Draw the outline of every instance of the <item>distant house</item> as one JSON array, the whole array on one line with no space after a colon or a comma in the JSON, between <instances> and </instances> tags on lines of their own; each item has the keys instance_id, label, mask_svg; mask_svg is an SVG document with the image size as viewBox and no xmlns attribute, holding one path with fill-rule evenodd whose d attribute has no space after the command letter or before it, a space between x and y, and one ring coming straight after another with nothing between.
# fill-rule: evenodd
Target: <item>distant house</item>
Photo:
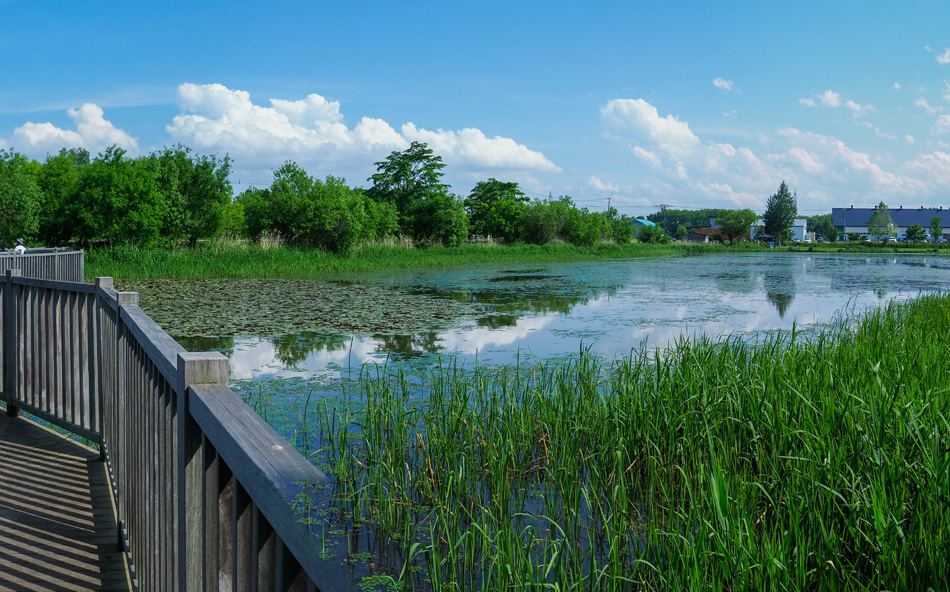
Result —
<instances>
[{"instance_id":1,"label":"distant house","mask_svg":"<svg viewBox=\"0 0 950 592\"><path fill-rule=\"evenodd\" d=\"M814 240L815 238L814 233L809 233L807 229L807 219L803 218L794 220L792 225L789 229L792 235L792 240L798 242L805 239ZM750 231L753 237L759 236L757 230L761 227L764 234L765 219L759 219L751 226Z\"/></svg>"},{"instance_id":2,"label":"distant house","mask_svg":"<svg viewBox=\"0 0 950 592\"><path fill-rule=\"evenodd\" d=\"M705 236L707 237L718 236L722 234L721 227L716 221L716 218L710 218L710 222L708 226L701 226L692 230L691 233ZM750 240L751 236L751 232L735 237L736 240Z\"/></svg>"},{"instance_id":3,"label":"distant house","mask_svg":"<svg viewBox=\"0 0 950 592\"><path fill-rule=\"evenodd\" d=\"M950 211L942 207L934 208L906 208L900 206L896 208L889 208L889 212L894 225L894 231L898 239L906 238L906 232L909 227L915 224L919 224L926 230L930 227L931 217L941 217L941 238L947 238L947 229L950 225ZM832 223L838 231L843 240L850 232L864 236L868 234L868 224L877 208L856 208L852 206L848 208L832 208Z\"/></svg>"},{"instance_id":4,"label":"distant house","mask_svg":"<svg viewBox=\"0 0 950 592\"><path fill-rule=\"evenodd\" d=\"M685 239L687 242L696 243L709 243L709 235L701 234L693 231L689 231Z\"/></svg>"}]
</instances>

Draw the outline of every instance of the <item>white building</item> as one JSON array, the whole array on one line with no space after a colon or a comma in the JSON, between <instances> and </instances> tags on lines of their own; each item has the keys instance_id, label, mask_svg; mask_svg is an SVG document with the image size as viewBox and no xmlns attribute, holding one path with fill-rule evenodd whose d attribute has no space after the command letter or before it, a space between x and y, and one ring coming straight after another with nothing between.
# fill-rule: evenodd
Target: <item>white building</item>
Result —
<instances>
[{"instance_id":1,"label":"white building","mask_svg":"<svg viewBox=\"0 0 950 592\"><path fill-rule=\"evenodd\" d=\"M792 241L799 242L807 238L813 241L815 237L813 232L809 233L807 229L807 219L803 218L797 218L789 229L792 234ZM758 219L751 227L750 235L754 238L758 235L764 233L765 222L764 219ZM760 228L764 230L759 231Z\"/></svg>"},{"instance_id":2,"label":"white building","mask_svg":"<svg viewBox=\"0 0 950 592\"><path fill-rule=\"evenodd\" d=\"M933 217L941 217L941 232L937 239L946 237L947 229L950 225L950 211L942 207L934 208L905 208L901 205L897 208L887 208L894 224L894 235L899 239L906 238L906 231L911 225L920 224L930 237L929 227ZM848 208L832 208L832 223L839 232L839 237L843 240L849 232L864 236L868 235L868 223L877 208L856 208L852 206Z\"/></svg>"}]
</instances>

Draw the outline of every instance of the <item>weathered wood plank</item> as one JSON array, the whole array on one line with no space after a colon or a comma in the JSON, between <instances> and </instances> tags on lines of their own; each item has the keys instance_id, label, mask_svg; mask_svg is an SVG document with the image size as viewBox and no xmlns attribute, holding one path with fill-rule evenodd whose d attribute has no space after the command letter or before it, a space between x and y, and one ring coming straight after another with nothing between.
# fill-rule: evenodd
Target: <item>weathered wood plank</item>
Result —
<instances>
[{"instance_id":1,"label":"weathered wood plank","mask_svg":"<svg viewBox=\"0 0 950 592\"><path fill-rule=\"evenodd\" d=\"M115 520L104 463L99 460L99 453L24 419L0 416L0 590L131 590L123 555L117 553L115 541Z\"/></svg>"}]
</instances>

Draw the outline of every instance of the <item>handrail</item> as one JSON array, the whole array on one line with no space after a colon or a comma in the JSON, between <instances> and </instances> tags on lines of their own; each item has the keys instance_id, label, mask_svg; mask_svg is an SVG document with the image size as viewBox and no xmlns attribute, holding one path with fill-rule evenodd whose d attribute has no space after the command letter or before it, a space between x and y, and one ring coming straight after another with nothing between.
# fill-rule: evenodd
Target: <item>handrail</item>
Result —
<instances>
[{"instance_id":1,"label":"handrail","mask_svg":"<svg viewBox=\"0 0 950 592\"><path fill-rule=\"evenodd\" d=\"M95 285L21 276L11 269L0 282L3 388L8 413L16 414L20 408L99 443L112 477L122 544L131 562L138 590L274 589L279 590L355 590L342 564L321 560L315 550L316 539L291 506L309 484L326 482L328 478L276 433L229 388L228 358L218 353L188 353L139 307L137 293L115 291L111 278L97 278Z\"/></svg>"}]
</instances>

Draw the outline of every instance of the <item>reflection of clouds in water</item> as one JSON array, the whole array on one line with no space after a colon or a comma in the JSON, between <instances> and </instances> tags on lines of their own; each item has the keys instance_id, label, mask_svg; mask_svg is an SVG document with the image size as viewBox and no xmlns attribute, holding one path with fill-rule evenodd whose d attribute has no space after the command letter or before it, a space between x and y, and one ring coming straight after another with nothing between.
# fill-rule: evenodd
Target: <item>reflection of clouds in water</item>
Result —
<instances>
[{"instance_id":1,"label":"reflection of clouds in water","mask_svg":"<svg viewBox=\"0 0 950 592\"><path fill-rule=\"evenodd\" d=\"M834 320L842 309L858 311L883 304L877 293L884 290L884 300L913 298L922 291L950 288L950 276L945 269L931 269L935 265L946 265L941 258L916 258L824 256L766 256L752 257L717 256L675 260L632 261L608 265L572 264L550 266L556 273L579 286L565 313L549 302L545 313L517 308L517 294L513 292L502 323L471 322L447 331L409 335L415 351L457 355L460 364L472 365L476 353L480 364L514 363L516 350L543 360L577 352L581 343L605 357L623 356L646 345L647 349L664 348L681 338L704 334L715 340L729 335L754 340L776 330L805 329ZM236 340L232 360L232 377L239 380L262 375L339 377L346 368L387 361L387 339L361 335L328 352L319 339L292 370L282 365L270 340L257 338ZM774 302L776 293L785 297L780 308ZM438 292L437 278L432 280L433 292ZM575 296L589 293L589 300Z\"/></svg>"},{"instance_id":2,"label":"reflection of clouds in water","mask_svg":"<svg viewBox=\"0 0 950 592\"><path fill-rule=\"evenodd\" d=\"M526 338L532 333L544 329L559 315L553 314L536 317L524 317L517 320L514 326L493 329L475 326L447 331L440 337L447 353L456 353L472 355L493 347L502 347L511 345Z\"/></svg>"}]
</instances>

